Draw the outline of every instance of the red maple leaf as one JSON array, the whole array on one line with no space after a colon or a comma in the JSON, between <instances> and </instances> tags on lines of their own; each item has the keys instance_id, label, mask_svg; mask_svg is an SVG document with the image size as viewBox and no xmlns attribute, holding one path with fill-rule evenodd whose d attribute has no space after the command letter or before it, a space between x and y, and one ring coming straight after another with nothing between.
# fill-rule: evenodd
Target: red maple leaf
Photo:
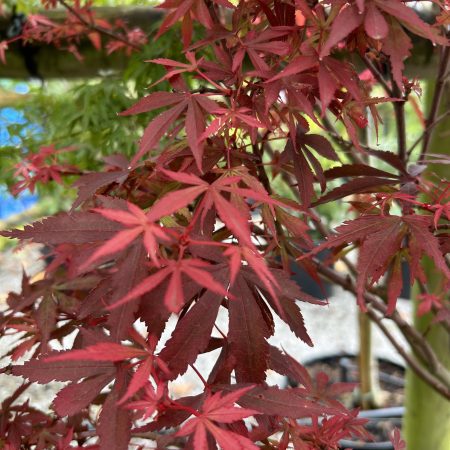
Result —
<instances>
[{"instance_id":1,"label":"red maple leaf","mask_svg":"<svg viewBox=\"0 0 450 450\"><path fill-rule=\"evenodd\" d=\"M394 429L390 438L391 441L394 446L394 450L406 450L406 443L403 439L402 441L400 430L398 428L394 428Z\"/></svg>"},{"instance_id":2,"label":"red maple leaf","mask_svg":"<svg viewBox=\"0 0 450 450\"><path fill-rule=\"evenodd\" d=\"M102 342L91 345L83 349L78 349L65 352L47 357L45 361L52 363L66 361L92 361L119 362L132 360L137 358L138 362L132 365L138 368L134 373L127 387L126 391L121 398L119 403L123 403L143 387L147 383L149 378L154 372L156 367L168 374L167 366L159 357L154 355L154 351L157 343L150 335L147 341L142 338L133 328L130 332L130 337L142 346L140 348L122 345L111 342Z\"/></svg>"},{"instance_id":3,"label":"red maple leaf","mask_svg":"<svg viewBox=\"0 0 450 450\"><path fill-rule=\"evenodd\" d=\"M238 449L247 450L256 450L259 448L246 437L228 430L218 424L229 424L260 413L256 410L245 408L239 408L234 405L237 400L254 387L249 386L224 395L220 391L206 397L201 410L194 418L188 420L175 435L180 436L184 436L191 435L193 447L197 449L208 448L207 437L208 432L213 436L216 441L223 450L234 450Z\"/></svg>"},{"instance_id":4,"label":"red maple leaf","mask_svg":"<svg viewBox=\"0 0 450 450\"><path fill-rule=\"evenodd\" d=\"M18 182L11 188L11 192L15 195L27 189L34 193L36 183L40 183L45 184L52 180L62 185L62 174L78 174L79 170L75 167L68 164L62 164L57 161L56 156L62 152L75 151L75 147L68 147L57 150L53 144L47 146L41 146L38 153L30 153L24 157L22 161L15 165L16 169L13 177L22 178L22 180Z\"/></svg>"},{"instance_id":5,"label":"red maple leaf","mask_svg":"<svg viewBox=\"0 0 450 450\"><path fill-rule=\"evenodd\" d=\"M425 280L423 271L420 265L420 260L424 254L432 258L437 268L450 280L450 270L439 247L439 241L430 230L432 223L431 216L415 215L396 216L388 215L365 215L351 221L346 221L336 229L337 235L330 238L323 244L315 248L309 255L313 255L327 248L334 248L355 243L359 243L358 270L356 288L358 302L362 309L366 309L364 298L364 293L368 284L373 286L390 267L392 271L388 285L388 305L387 314L391 314L394 310L402 285L399 254L403 248L408 250L410 266L413 275L412 279L417 278L423 281ZM408 235L406 247L404 239Z\"/></svg>"},{"instance_id":6,"label":"red maple leaf","mask_svg":"<svg viewBox=\"0 0 450 450\"><path fill-rule=\"evenodd\" d=\"M159 285L167 278L169 278L169 283L165 294L164 301L167 310L171 312L179 312L183 305L185 300L183 292L182 274L194 280L197 284L223 296L227 296L228 292L221 284L220 285L206 269L211 265L205 261L199 259L189 258L191 259L167 260L162 260L163 267L153 274L148 277L135 287L129 293L108 308L113 309L156 288Z\"/></svg>"},{"instance_id":7,"label":"red maple leaf","mask_svg":"<svg viewBox=\"0 0 450 450\"><path fill-rule=\"evenodd\" d=\"M131 165L134 166L141 157L156 146L167 131L174 123L186 110L185 127L188 143L195 159L198 167L201 171L202 164L203 146L199 139L205 128L206 116L213 113L219 108L218 104L203 94L199 94L167 92L155 92L141 99L134 105L119 115L127 116L147 112L167 106L171 106L171 108L161 113L147 125L140 143L139 150L132 160Z\"/></svg>"},{"instance_id":8,"label":"red maple leaf","mask_svg":"<svg viewBox=\"0 0 450 450\"><path fill-rule=\"evenodd\" d=\"M323 157L330 160L339 161L339 158L328 140L322 136L314 134L307 134L299 125L296 130L295 138L289 140L281 157L282 160L293 160L294 172L297 181L303 206L308 207L312 200L314 195L313 185L315 177L319 182L323 193L326 187L326 180L321 165L310 149L313 149Z\"/></svg>"},{"instance_id":9,"label":"red maple leaf","mask_svg":"<svg viewBox=\"0 0 450 450\"><path fill-rule=\"evenodd\" d=\"M138 236L142 235L144 245L148 252L150 258L155 266L159 267L159 249L158 240L166 243L171 241L171 237L167 231L159 225L150 220L144 212L137 206L129 202L127 202L129 212L120 210L112 209L98 208L93 210L108 219L125 225L127 228L119 232L113 237L95 251L83 265L80 270L91 265L93 263L104 256L119 252L129 246Z\"/></svg>"},{"instance_id":10,"label":"red maple leaf","mask_svg":"<svg viewBox=\"0 0 450 450\"><path fill-rule=\"evenodd\" d=\"M441 44L446 45L448 40L438 35L434 29L420 18L412 8L397 0L355 0L350 6L346 3L332 23L328 38L322 47L320 57L328 56L332 48L347 37L360 26L364 26L367 35L373 39L382 41L383 51L389 55L393 69L394 79L398 86L403 89L402 75L403 67L403 60L409 55L409 51L412 46L409 36L402 30L402 25L414 33ZM341 8L342 2L334 1L336 8Z\"/></svg>"},{"instance_id":11,"label":"red maple leaf","mask_svg":"<svg viewBox=\"0 0 450 450\"><path fill-rule=\"evenodd\" d=\"M169 178L184 184L194 185L191 187L171 192L156 202L148 212L148 217L154 220L169 215L190 204L198 197L203 194L202 200L198 203L194 216L191 221L192 225L199 218L202 223L207 212L214 206L219 217L240 242L250 248L255 249L254 245L251 239L251 235L247 217L249 216L249 209L247 205L241 202L237 204L225 198L225 193L236 194L238 198L244 197L275 206L286 206L281 202L271 198L262 188L252 189L238 187L238 183L242 180L242 176L222 176L210 184L195 175L170 171L162 169L160 170Z\"/></svg>"},{"instance_id":12,"label":"red maple leaf","mask_svg":"<svg viewBox=\"0 0 450 450\"><path fill-rule=\"evenodd\" d=\"M442 298L434 294L425 293L419 295L418 298L420 301L417 311L419 317L424 315L431 311L434 307L437 310L441 309L443 306Z\"/></svg>"},{"instance_id":13,"label":"red maple leaf","mask_svg":"<svg viewBox=\"0 0 450 450\"><path fill-rule=\"evenodd\" d=\"M156 390L153 388L152 384L147 382L143 388L143 394L139 400L133 401L127 403L126 408L132 410L143 410L144 414L141 419L144 420L147 418L151 417L158 407L167 392L167 386L162 383L158 383Z\"/></svg>"},{"instance_id":14,"label":"red maple leaf","mask_svg":"<svg viewBox=\"0 0 450 450\"><path fill-rule=\"evenodd\" d=\"M166 17L161 25L156 37L158 37L163 34L173 26L178 21L182 18L182 30L183 42L186 48L188 46L191 40L193 27L193 23L195 20L202 24L205 28L210 29L213 27L213 22L208 8L204 0L167 0L158 6L159 8L168 9L174 9ZM216 3L229 8L234 8L234 5L227 0L214 0Z\"/></svg>"},{"instance_id":15,"label":"red maple leaf","mask_svg":"<svg viewBox=\"0 0 450 450\"><path fill-rule=\"evenodd\" d=\"M271 70L262 57L260 56L260 52L267 53L271 53L280 56L286 55L290 49L288 42L274 40L274 39L285 36L288 32L287 30L280 30L268 29L258 33L251 31L241 40L237 46L237 50L233 58L232 71L235 72L239 69L241 69L243 60L246 54L248 55L255 69L259 72L267 72Z\"/></svg>"}]
</instances>

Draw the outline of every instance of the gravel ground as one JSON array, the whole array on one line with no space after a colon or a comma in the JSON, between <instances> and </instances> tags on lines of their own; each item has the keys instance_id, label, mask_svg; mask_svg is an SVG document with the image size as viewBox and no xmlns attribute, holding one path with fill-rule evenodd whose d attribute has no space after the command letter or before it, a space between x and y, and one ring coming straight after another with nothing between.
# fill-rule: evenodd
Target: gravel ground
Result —
<instances>
[{"instance_id":1,"label":"gravel ground","mask_svg":"<svg viewBox=\"0 0 450 450\"><path fill-rule=\"evenodd\" d=\"M343 291L337 291L330 297L328 306L320 306L303 303L299 303L303 313L306 326L315 345L311 348L296 338L286 325L279 320L275 319L275 334L269 341L272 345L280 346L290 354L303 363L322 357L338 354L356 354L358 350L358 332L356 300L353 296ZM40 259L39 246L32 245L17 253L9 252L0 255L0 306L9 291L19 291L23 269L31 276L42 270L44 264ZM60 383L52 383L46 386L34 385L24 394L34 405L44 410L48 408L55 394L64 384ZM402 364L402 359L381 332L373 324L373 348L375 356ZM201 383L191 368L187 373L173 382L171 386L174 396L181 396L201 391ZM0 375L0 401L9 395L22 381L20 377ZM218 354L217 350L206 355L201 355L195 363L196 368L202 373L209 373ZM217 323L222 331L227 331L228 319L226 310L221 308ZM274 372L269 371L267 378L269 384L285 385L285 379ZM407 319L410 315L410 303L405 300L399 300L399 312ZM176 323L176 317L172 317L169 321L160 346L168 339ZM9 346L13 343L13 339L3 339L0 343L0 355L5 354ZM399 335L388 319L384 320L395 336ZM8 361L2 360L0 366L6 365ZM137 328L143 328L138 323Z\"/></svg>"}]
</instances>

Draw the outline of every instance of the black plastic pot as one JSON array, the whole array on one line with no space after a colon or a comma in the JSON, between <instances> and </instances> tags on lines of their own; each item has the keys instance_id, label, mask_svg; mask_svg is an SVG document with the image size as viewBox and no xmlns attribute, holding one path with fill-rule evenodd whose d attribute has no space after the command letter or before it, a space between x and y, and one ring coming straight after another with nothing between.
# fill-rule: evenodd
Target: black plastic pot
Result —
<instances>
[{"instance_id":1,"label":"black plastic pot","mask_svg":"<svg viewBox=\"0 0 450 450\"><path fill-rule=\"evenodd\" d=\"M358 417L368 419L367 431L377 434L384 429L387 423L389 429L394 427L401 428L404 411L404 406L394 406L370 410L363 410L359 412ZM319 364L329 365L332 373L338 371L339 375L332 381L355 382L355 372L357 368L354 355L335 355L333 356L316 359L304 364L306 368ZM403 367L389 361L379 360L379 363L385 367L391 366L394 370L390 372L380 371L380 382L385 386L392 386L394 393L401 392L405 382L401 376L404 371ZM340 443L340 449L359 450L394 450L394 447L390 440L384 440L380 442L359 442L348 440L342 440ZM292 381L288 380L288 383L293 386ZM384 435L384 431L380 437Z\"/></svg>"},{"instance_id":2,"label":"black plastic pot","mask_svg":"<svg viewBox=\"0 0 450 450\"><path fill-rule=\"evenodd\" d=\"M369 421L369 426L380 421L387 421L394 422L397 427L401 427L401 423L404 413L404 407L393 407L389 408L384 408L362 411L358 415L358 417L368 419ZM346 449L357 450L394 450L394 447L391 441L375 442L355 442L347 440L340 440L340 447L342 450Z\"/></svg>"}]
</instances>

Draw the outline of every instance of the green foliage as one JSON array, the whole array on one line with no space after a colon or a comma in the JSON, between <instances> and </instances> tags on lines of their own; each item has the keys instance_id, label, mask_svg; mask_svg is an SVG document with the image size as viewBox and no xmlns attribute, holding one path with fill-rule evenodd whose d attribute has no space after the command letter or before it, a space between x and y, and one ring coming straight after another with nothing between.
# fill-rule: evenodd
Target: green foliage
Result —
<instances>
[{"instance_id":1,"label":"green foliage","mask_svg":"<svg viewBox=\"0 0 450 450\"><path fill-rule=\"evenodd\" d=\"M67 146L75 146L77 150L59 155L59 161L74 165L84 170L99 170L103 162L103 156L119 153L130 156L135 152L138 139L150 118L156 115L158 111L138 116L117 117L118 113L126 109L139 98L151 92L150 85L164 74L164 68L155 64L142 64L142 60L154 59L162 56L172 58L181 53L181 42L173 37L175 32L171 31L159 39L157 46L150 38L148 46L137 56L131 55L126 71L93 79L70 82L66 80L48 81L42 86L38 83L29 83L30 92L14 104L15 108L23 112L28 124L35 124L31 132L24 132L24 125L10 123L7 127L10 136L20 139L21 145L8 144L0 147L0 169L3 175L1 181L9 186L13 184L13 167L27 152L37 152L40 146L53 143L59 148ZM61 187L54 183L38 187L40 195L51 195L56 199L61 198ZM14 90L16 82L1 83L8 90Z\"/></svg>"},{"instance_id":2,"label":"green foliage","mask_svg":"<svg viewBox=\"0 0 450 450\"><path fill-rule=\"evenodd\" d=\"M6 10L10 10L16 4L18 11L28 14L30 13L34 13L38 10L42 9L42 6L40 0L3 0L0 4L3 3ZM156 5L159 1L151 0L93 0L92 2L93 6L149 6Z\"/></svg>"}]
</instances>

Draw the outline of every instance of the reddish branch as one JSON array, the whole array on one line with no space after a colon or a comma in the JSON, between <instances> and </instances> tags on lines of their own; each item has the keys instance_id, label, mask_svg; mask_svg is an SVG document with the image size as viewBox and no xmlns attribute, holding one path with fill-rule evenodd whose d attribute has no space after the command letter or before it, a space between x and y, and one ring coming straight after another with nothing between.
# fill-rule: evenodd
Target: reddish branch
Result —
<instances>
[{"instance_id":1,"label":"reddish branch","mask_svg":"<svg viewBox=\"0 0 450 450\"><path fill-rule=\"evenodd\" d=\"M137 45L132 42L130 42L127 38L120 34L115 33L88 20L73 7L64 0L58 0L61 5L75 17L79 20L80 23L86 26L89 30L95 31L108 37L116 41L119 41L134 49L138 51L142 50L141 46Z\"/></svg>"},{"instance_id":2,"label":"reddish branch","mask_svg":"<svg viewBox=\"0 0 450 450\"><path fill-rule=\"evenodd\" d=\"M424 337L413 327L401 318L400 314L396 310L389 318L397 325L397 326L414 351L420 356L426 367L420 365L414 369L420 377L426 381L433 378L439 381L439 390L445 397L450 399L450 373L441 363ZM351 276L342 274L331 268L317 261L316 264L317 271L327 279L335 283L351 293L356 294L356 289L355 284ZM386 317L387 308L385 303L380 297L368 291L364 295L365 299L373 308ZM392 338L385 332L388 331L386 327L379 327L389 340ZM430 371L434 376L430 377ZM436 385L435 381L432 385ZM372 313L371 318L374 318Z\"/></svg>"}]
</instances>

